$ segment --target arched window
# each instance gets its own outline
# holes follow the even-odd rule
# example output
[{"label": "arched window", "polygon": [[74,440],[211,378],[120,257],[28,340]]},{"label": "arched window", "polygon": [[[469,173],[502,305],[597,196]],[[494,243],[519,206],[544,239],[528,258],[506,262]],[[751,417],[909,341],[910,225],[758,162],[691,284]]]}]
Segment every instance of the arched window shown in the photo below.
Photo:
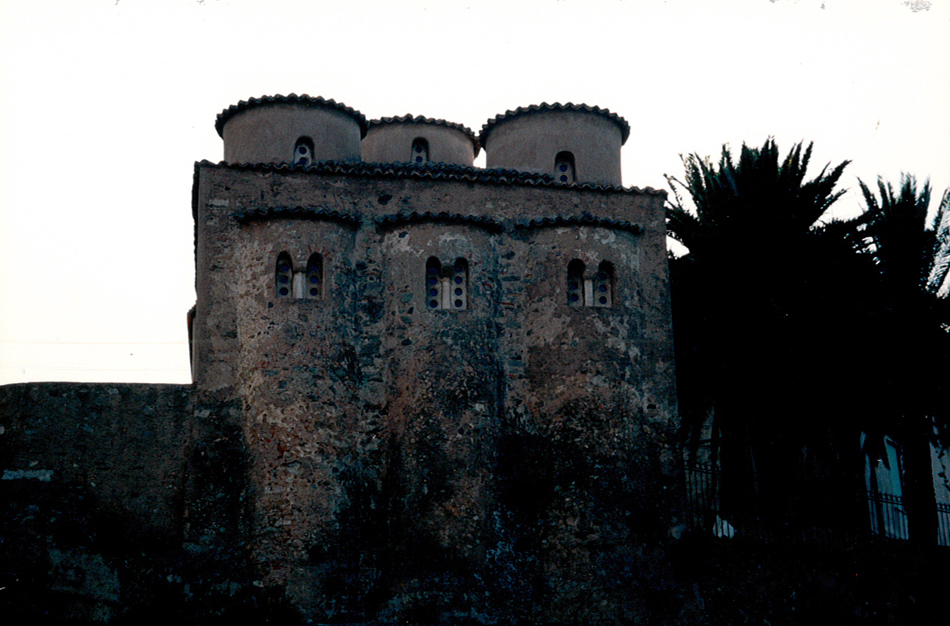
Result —
[{"label": "arched window", "polygon": [[293,265],[290,256],[285,251],[278,256],[275,268],[275,293],[278,298],[289,298],[293,296]]},{"label": "arched window", "polygon": [[449,286],[449,308],[452,310],[467,310],[468,288],[468,264],[465,258],[458,258],[455,262],[452,269],[451,274],[448,278]]},{"label": "arched window", "polygon": [[429,146],[427,140],[423,138],[417,138],[412,141],[410,161],[414,164],[426,164],[429,160]]},{"label": "arched window", "polygon": [[306,280],[303,289],[304,297],[309,298],[319,298],[322,292],[323,278],[323,268],[322,255],[315,253],[309,257],[306,272]]},{"label": "arched window", "polygon": [[593,299],[592,306],[597,307],[612,307],[612,301],[613,267],[611,263],[605,261],[599,264],[597,273],[593,280]]},{"label": "arched window", "polygon": [[584,306],[584,278],[585,266],[583,262],[577,259],[573,259],[568,265],[567,272],[567,301],[570,306]]},{"label": "arched window", "polygon": [[297,141],[294,148],[293,159],[293,165],[309,165],[313,162],[314,146],[312,139],[310,137],[302,136]]},{"label": "arched window", "polygon": [[573,183],[576,181],[574,156],[571,152],[563,151],[557,154],[555,160],[555,178],[558,182],[567,183]]},{"label": "arched window", "polygon": [[431,309],[435,309],[442,308],[442,269],[441,264],[438,259],[434,257],[430,257],[426,263],[425,279],[426,299],[426,308]]}]

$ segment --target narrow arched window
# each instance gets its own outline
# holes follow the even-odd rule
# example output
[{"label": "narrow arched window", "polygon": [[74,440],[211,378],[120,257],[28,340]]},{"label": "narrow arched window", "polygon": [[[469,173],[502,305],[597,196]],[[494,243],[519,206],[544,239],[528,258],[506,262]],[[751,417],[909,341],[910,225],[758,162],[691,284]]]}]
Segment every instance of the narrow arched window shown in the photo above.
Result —
[{"label": "narrow arched window", "polygon": [[293,296],[293,265],[290,256],[285,252],[281,252],[277,259],[275,270],[275,293],[278,298],[288,298]]},{"label": "narrow arched window", "polygon": [[468,299],[468,264],[465,258],[458,258],[453,265],[451,273],[448,277],[448,286],[449,296],[448,301],[450,310],[466,310]]},{"label": "narrow arched window", "polygon": [[293,159],[292,161],[294,165],[309,165],[313,162],[314,146],[312,139],[310,137],[302,136],[297,141],[294,148]]},{"label": "narrow arched window", "polygon": [[426,261],[425,279],[426,301],[426,308],[431,309],[435,309],[442,308],[442,269],[440,261],[436,257],[431,257]]},{"label": "narrow arched window", "polygon": [[592,306],[597,307],[612,307],[613,281],[614,272],[612,264],[606,261],[599,264],[597,273],[594,277],[593,282],[593,299]]},{"label": "narrow arched window", "polygon": [[585,266],[583,262],[577,259],[573,259],[568,265],[567,272],[567,301],[570,306],[584,306],[584,278]]},{"label": "narrow arched window", "polygon": [[413,140],[411,147],[411,154],[410,161],[414,164],[426,164],[429,160],[429,146],[427,140],[423,138],[417,138]]},{"label": "narrow arched window", "polygon": [[315,253],[309,257],[307,265],[305,283],[303,287],[304,297],[309,298],[318,298],[322,295],[323,281],[323,264],[322,255]]},{"label": "narrow arched window", "polygon": [[576,181],[574,156],[571,152],[563,151],[557,154],[555,158],[555,178],[558,182],[567,183],[573,183]]}]

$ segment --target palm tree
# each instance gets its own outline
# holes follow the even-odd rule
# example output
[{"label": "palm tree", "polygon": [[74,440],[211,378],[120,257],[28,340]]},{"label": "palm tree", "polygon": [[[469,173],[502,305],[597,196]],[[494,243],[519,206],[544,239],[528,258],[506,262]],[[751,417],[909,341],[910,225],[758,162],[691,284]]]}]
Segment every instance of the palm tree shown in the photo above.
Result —
[{"label": "palm tree", "polygon": [[947,193],[938,214],[929,222],[927,216],[931,193],[929,183],[918,189],[914,176],[903,174],[898,191],[882,179],[878,179],[878,196],[863,182],[859,182],[866,206],[861,227],[866,252],[874,261],[877,271],[877,296],[881,304],[880,322],[870,339],[878,352],[876,382],[872,387],[878,391],[875,411],[870,416],[871,442],[879,442],[883,434],[889,434],[902,444],[904,463],[904,493],[911,540],[924,545],[935,545],[937,540],[937,522],[930,449],[935,421],[944,426],[948,422],[946,368],[950,356],[948,336],[943,327],[947,319],[946,302],[937,298],[931,280],[940,251],[939,228],[946,205]]},{"label": "palm tree", "polygon": [[[778,147],[772,138],[768,138],[762,148],[751,148],[743,143],[738,164],[734,162],[728,145],[723,146],[718,166],[694,153],[682,158],[686,172],[684,183],[674,177],[666,176],[676,199],[667,208],[668,233],[696,255],[703,255],[722,247],[724,237],[746,246],[761,242],[770,247],[776,242],[771,238],[796,238],[808,233],[845,191],[834,189],[849,161],[844,161],[828,173],[828,165],[812,180],[805,182],[806,171],[810,161],[813,144],[809,144],[802,155],[802,143],[797,143],[780,163]],[[693,201],[695,214],[684,208],[678,188],[685,190]]]},{"label": "palm tree", "polygon": [[[851,229],[840,224],[822,225],[818,222],[844,191],[835,189],[848,161],[831,168],[829,163],[814,178],[806,179],[813,147],[796,144],[783,159],[771,137],[759,149],[743,145],[737,162],[725,145],[717,165],[693,153],[683,159],[685,180],[667,176],[674,198],[667,208],[668,234],[689,249],[687,254],[670,262],[681,409],[686,426],[695,435],[711,412],[722,472],[721,507],[725,515],[741,518],[763,508],[780,519],[794,513],[793,492],[803,497],[803,490],[795,488],[802,472],[792,472],[804,451],[822,448],[814,434],[824,428],[830,408],[816,397],[821,378],[832,366],[830,360],[817,353],[809,334],[815,327],[824,331],[821,307],[833,305],[834,282],[821,275],[827,258],[852,258],[853,243],[833,234]],[[686,209],[681,191],[690,197],[695,210]],[[816,293],[819,282],[824,287],[821,298]]]}]

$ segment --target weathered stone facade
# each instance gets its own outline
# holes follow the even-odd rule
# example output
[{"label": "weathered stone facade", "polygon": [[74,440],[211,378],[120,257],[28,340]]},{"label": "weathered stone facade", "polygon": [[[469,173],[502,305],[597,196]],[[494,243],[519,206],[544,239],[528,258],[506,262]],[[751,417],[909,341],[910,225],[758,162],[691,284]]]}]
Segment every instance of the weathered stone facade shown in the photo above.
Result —
[{"label": "weathered stone facade", "polygon": [[[607,111],[581,105],[543,105],[509,112],[488,122],[480,138],[457,124],[408,116],[368,122],[355,110],[320,98],[278,96],[241,102],[217,118],[228,162],[195,164],[196,307],[191,324],[194,385],[179,417],[167,422],[175,453],[149,468],[156,482],[146,499],[162,532],[183,547],[158,568],[195,607],[239,600],[261,611],[284,606],[298,620],[421,623],[619,623],[676,616],[684,602],[662,556],[677,528],[682,496],[674,451],[677,428],[662,192],[619,187],[620,146],[630,132],[625,120]],[[469,164],[482,145],[505,168],[481,170]],[[198,561],[232,573],[188,577]],[[361,162],[358,141],[369,130],[362,156],[390,162]],[[170,501],[157,491],[175,483]],[[116,457],[129,474],[138,467]]]},{"label": "weathered stone facade", "polygon": [[[243,507],[229,528],[243,528],[263,585],[277,587],[307,616],[364,615],[368,602],[376,602],[374,614],[399,619],[431,611],[543,617],[544,621],[569,621],[581,613],[597,620],[620,620],[630,601],[634,571],[617,567],[669,534],[677,508],[672,447],[676,426],[662,193],[598,185],[558,184],[551,175],[459,167],[334,161],[307,166],[199,163],[196,167],[197,307],[194,325],[195,393],[201,441],[229,441],[230,458],[245,459],[248,479]],[[545,162],[558,140],[579,156],[575,171],[583,174],[590,126],[603,126],[613,138],[617,168],[623,121],[600,110],[552,107],[510,115],[519,134],[535,115],[541,130],[554,118],[553,134],[537,144]],[[190,494],[189,538],[212,543],[226,513],[205,500],[212,487]],[[404,131],[376,140],[375,153],[408,155],[426,120],[403,118]],[[317,288],[312,297],[297,285],[314,257],[321,260]],[[503,120],[494,120],[491,135],[503,137]],[[533,158],[527,141],[518,162]],[[404,145],[380,149],[387,137]],[[258,101],[257,116],[273,103]],[[573,261],[582,275],[568,276]],[[572,124],[584,131],[571,138]]]}]

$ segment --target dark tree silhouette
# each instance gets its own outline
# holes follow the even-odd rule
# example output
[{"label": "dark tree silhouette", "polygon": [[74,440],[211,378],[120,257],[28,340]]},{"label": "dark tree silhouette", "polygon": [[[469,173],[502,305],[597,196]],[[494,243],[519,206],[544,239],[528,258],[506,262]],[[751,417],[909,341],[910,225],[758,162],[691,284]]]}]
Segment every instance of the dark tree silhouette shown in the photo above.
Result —
[{"label": "dark tree silhouette", "polygon": [[922,545],[935,545],[937,541],[937,521],[930,448],[937,426],[945,428],[948,421],[947,399],[948,395],[947,370],[950,342],[944,326],[948,319],[946,301],[939,299],[929,283],[939,256],[938,228],[947,207],[945,202],[931,221],[927,217],[931,194],[928,182],[918,189],[915,177],[904,174],[897,190],[882,179],[878,180],[878,197],[864,182],[858,181],[867,207],[859,228],[863,236],[864,252],[873,259],[876,270],[876,298],[879,309],[878,324],[867,339],[875,346],[875,371],[871,378],[874,397],[866,422],[869,444],[879,446],[884,434],[890,435],[901,444],[904,463],[904,494],[911,540]]},{"label": "dark tree silhouette", "polygon": [[[865,457],[881,458],[885,434],[902,445],[906,504],[912,540],[925,546],[936,543],[937,523],[929,448],[936,432],[950,432],[947,365],[950,361],[948,301],[936,297],[950,265],[950,226],[944,216],[950,209],[949,189],[935,217],[928,223],[929,183],[919,190],[913,176],[903,176],[899,190],[879,179],[878,194],[859,180],[866,207],[862,215],[846,221],[819,222],[843,191],[835,189],[848,162],[823,168],[816,177],[805,180],[813,146],[796,144],[783,159],[771,138],[760,148],[742,147],[738,162],[725,145],[717,164],[693,154],[683,158],[685,178],[667,177],[674,197],[667,210],[669,235],[687,247],[688,253],[670,261],[681,412],[691,447],[712,416],[712,451],[722,470],[721,514],[737,524],[752,523],[757,516],[778,523],[867,528],[864,476]],[[691,198],[694,210],[686,209],[681,191]]]},{"label": "dark tree silhouette", "polygon": [[[684,157],[685,179],[667,178],[675,194],[667,213],[669,234],[689,250],[670,264],[681,410],[693,443],[710,414],[722,474],[721,513],[738,523],[761,514],[779,522],[795,518],[804,523],[821,510],[830,518],[842,519],[829,505],[842,502],[853,516],[858,444],[854,428],[842,428],[846,419],[829,420],[844,408],[839,397],[828,395],[833,379],[850,365],[840,356],[856,357],[856,332],[843,312],[853,282],[842,273],[858,271],[867,264],[854,253],[861,244],[850,223],[819,224],[820,219],[844,191],[835,189],[848,161],[824,168],[814,178],[806,179],[813,145],[796,144],[783,159],[771,137],[760,149],[743,145],[737,162],[725,145],[717,165],[694,154]],[[680,191],[687,193],[696,210],[685,208]],[[826,506],[815,505],[820,496]]]}]

